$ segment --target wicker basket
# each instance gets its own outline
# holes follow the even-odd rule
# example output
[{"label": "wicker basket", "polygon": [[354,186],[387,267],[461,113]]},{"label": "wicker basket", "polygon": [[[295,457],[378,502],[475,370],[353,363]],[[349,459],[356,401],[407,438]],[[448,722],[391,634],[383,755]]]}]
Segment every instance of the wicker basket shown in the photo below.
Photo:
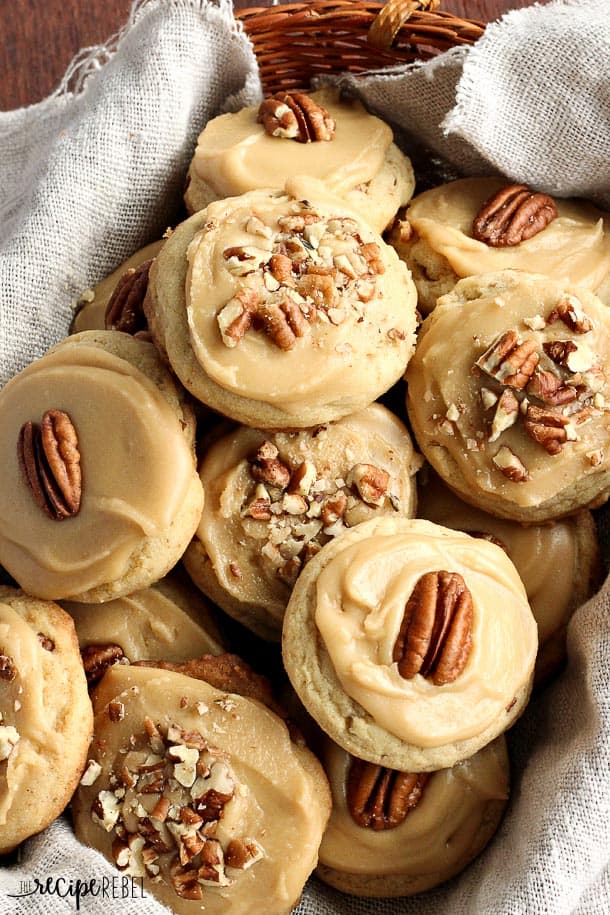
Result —
[{"label": "wicker basket", "polygon": [[439,0],[390,0],[387,4],[354,0],[312,0],[312,2],[241,10],[235,13],[253,43],[265,92],[271,93],[284,89],[307,88],[312,76],[377,69],[404,62],[423,61],[455,46],[474,43],[484,31],[484,23],[465,19],[436,10]]}]

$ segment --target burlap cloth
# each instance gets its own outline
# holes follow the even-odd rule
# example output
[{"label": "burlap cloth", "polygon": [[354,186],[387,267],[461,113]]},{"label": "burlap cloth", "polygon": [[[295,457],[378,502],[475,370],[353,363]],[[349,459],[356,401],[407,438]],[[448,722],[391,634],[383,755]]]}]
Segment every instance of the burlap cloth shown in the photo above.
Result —
[{"label": "burlap cloth", "polygon": [[[102,48],[87,49],[54,96],[31,108],[0,114],[0,368],[2,383],[66,334],[76,299],[137,248],[160,235],[174,219],[186,168],[199,130],[233,94],[239,103],[257,101],[260,91],[252,48],[233,22],[227,0],[146,0],[134,5],[126,30]],[[466,173],[499,171],[558,195],[581,195],[610,206],[610,0],[588,0],[517,11],[489,29],[474,49],[450,51],[435,62],[352,80],[375,109],[422,139]],[[533,702],[510,736],[514,776],[510,809],[493,844],[464,874],[441,889],[413,899],[368,902],[346,897],[311,880],[297,911],[303,915],[346,913],[453,915],[607,913],[610,909],[610,592],[609,586],[576,613],[568,633],[568,670]],[[66,821],[61,820],[23,847],[19,861],[0,870],[0,912],[12,915],[76,912],[75,899],[23,894],[35,879],[64,877],[67,883],[115,874],[101,857],[77,844]],[[149,895],[146,899],[81,899],[80,912],[144,914],[164,911]]]}]

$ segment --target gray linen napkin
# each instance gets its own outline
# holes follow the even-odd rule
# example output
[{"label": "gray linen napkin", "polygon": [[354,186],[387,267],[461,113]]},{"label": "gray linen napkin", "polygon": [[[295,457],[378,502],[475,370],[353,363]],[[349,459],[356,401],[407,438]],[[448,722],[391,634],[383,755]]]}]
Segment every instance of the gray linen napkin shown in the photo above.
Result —
[{"label": "gray linen napkin", "polygon": [[[0,113],[0,370],[2,383],[66,335],[76,299],[142,244],[160,236],[175,217],[185,172],[199,129],[234,96],[243,105],[261,97],[254,56],[248,40],[234,24],[228,0],[142,0],[133,6],[127,27],[107,45],[82,54],[57,93],[39,104],[16,112]],[[498,171],[560,196],[582,195],[610,207],[610,0],[580,0],[515,11],[488,29],[475,48],[454,50],[432,62],[345,80],[371,107],[417,137],[467,175]],[[296,911],[302,915],[522,915],[534,913],[607,915],[610,903],[610,591],[609,585],[576,613],[569,631],[569,669],[533,702],[510,736],[515,778],[510,809],[492,846],[460,877],[437,890],[411,900],[367,901],[347,897],[311,880]],[[0,913],[15,915],[63,915],[77,910],[77,881],[81,881],[80,912],[149,915],[166,911],[149,896],[138,898],[138,889],[125,891],[115,872],[98,854],[80,846],[62,819],[23,846],[19,861],[0,870]],[[99,895],[83,895],[92,878]],[[50,877],[53,894],[40,894]]]}]

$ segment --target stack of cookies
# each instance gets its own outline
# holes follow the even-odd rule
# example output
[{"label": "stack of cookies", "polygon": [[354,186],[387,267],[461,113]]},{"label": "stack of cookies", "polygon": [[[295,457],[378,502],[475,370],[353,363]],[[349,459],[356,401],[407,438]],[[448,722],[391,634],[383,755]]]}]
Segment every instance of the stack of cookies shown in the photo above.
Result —
[{"label": "stack of cookies", "polygon": [[[313,93],[281,93],[252,108],[211,120],[201,135],[188,172],[185,203],[190,216],[85,295],[70,336],[13,379],[0,394],[4,477],[0,483],[0,561],[15,585],[0,591],[0,853],[9,851],[57,817],[71,800],[76,833],[175,912],[287,913],[296,905],[310,872],[348,894],[395,897],[427,890],[457,873],[483,849],[499,824],[510,791],[505,732],[524,710],[533,687],[560,669],[569,616],[599,583],[598,547],[591,510],[610,496],[608,329],[610,222],[594,209],[486,178],[453,182],[415,197],[413,171],[386,124],[331,89]],[[284,695],[278,706],[265,673]]]}]

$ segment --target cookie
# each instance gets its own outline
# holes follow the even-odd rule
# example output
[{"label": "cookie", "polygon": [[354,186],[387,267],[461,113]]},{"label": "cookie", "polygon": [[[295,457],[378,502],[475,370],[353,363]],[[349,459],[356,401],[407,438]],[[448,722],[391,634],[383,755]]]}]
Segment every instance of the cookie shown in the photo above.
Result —
[{"label": "cookie", "polygon": [[407,373],[407,408],[415,437],[426,458],[442,478],[464,500],[492,514],[528,523],[537,523],[603,504],[610,494],[610,380],[607,373],[610,353],[610,313],[593,294],[582,288],[567,287],[544,276],[506,271],[464,279],[445,297],[421,327],[417,348]]},{"label": "cookie", "polygon": [[[410,268],[418,293],[418,308],[426,314],[435,307],[437,298],[450,292],[459,279],[478,274],[514,269],[541,274],[568,285],[580,285],[596,293],[606,304],[610,304],[610,216],[584,201],[552,199],[519,185],[511,185],[499,178],[466,178],[427,190],[413,199],[407,210],[405,223],[396,226],[389,238]],[[546,222],[554,209],[557,215]]]},{"label": "cookie", "polygon": [[16,588],[0,586],[0,854],[7,853],[24,840],[42,830],[60,815],[70,800],[84,768],[92,732],[93,716],[73,622],[57,604],[32,598]]},{"label": "cookie", "polygon": [[529,698],[537,646],[536,624],[516,569],[499,546],[418,519],[410,520],[384,517],[365,522],[323,547],[299,575],[285,614],[283,633],[284,666],[305,707],[327,734],[349,753],[369,762],[403,771],[428,771],[449,766],[474,754],[515,722]]},{"label": "cookie", "polygon": [[434,473],[423,474],[425,482],[418,487],[418,516],[448,528],[464,531],[472,536],[490,539],[502,546],[515,566],[525,587],[529,603],[537,623],[539,647],[535,671],[535,685],[544,682],[557,673],[565,659],[566,627],[574,611],[596,592],[601,583],[601,562],[595,522],[591,513],[585,509],[558,521],[525,526],[513,521],[496,518],[462,501],[443,484]]},{"label": "cookie", "polygon": [[163,577],[182,555],[198,524],[204,496],[194,462],[194,419],[185,395],[162,364],[153,345],[118,332],[90,331],[66,339],[11,380],[0,393],[0,422],[4,431],[0,448],[3,470],[0,486],[0,562],[25,591],[41,598],[99,602],[130,594]]},{"label": "cookie", "polygon": [[428,773],[402,773],[356,759],[331,741],[326,741],[322,758],[331,787],[333,802],[331,816],[321,844],[316,874],[326,883],[344,892],[364,897],[393,897],[411,895],[431,889],[463,870],[486,846],[498,827],[509,796],[510,771],[505,738],[500,736],[473,756],[450,768]]},{"label": "cookie", "polygon": [[320,125],[324,119],[323,136],[308,133],[306,143],[284,97],[268,99],[262,104],[219,116],[208,122],[198,139],[197,147],[188,172],[185,202],[190,214],[205,208],[213,201],[264,188],[283,188],[286,181],[295,176],[309,176],[323,181],[328,189],[342,198],[348,207],[355,210],[378,232],[382,232],[393,219],[398,209],[411,198],[415,183],[411,163],[393,142],[392,130],[387,124],[367,112],[360,102],[353,100],[340,100],[338,91],[331,87],[309,94],[287,93],[300,118],[300,104],[313,109],[305,115],[310,125],[314,117]]},{"label": "cookie", "polygon": [[420,463],[405,427],[384,407],[374,404],[335,423],[296,433],[266,433],[244,426],[228,429],[203,455],[200,465],[200,476],[206,496],[203,514],[195,536],[184,557],[184,565],[198,587],[225,611],[264,638],[280,639],[283,614],[295,579],[307,561],[329,540],[364,520],[383,514],[411,517],[415,509],[414,475]]},{"label": "cookie", "polygon": [[178,577],[175,573],[148,588],[100,605],[82,603],[62,602],[62,606],[74,620],[89,685],[97,682],[111,663],[122,663],[153,659],[181,662],[203,654],[219,654],[224,650],[223,639],[217,627],[212,609],[185,576]]},{"label": "cookie", "polygon": [[186,388],[200,401],[238,422],[258,428],[305,428],[337,419],[371,403],[401,377],[413,349],[416,318],[414,288],[404,266],[390,247],[338,199],[327,194],[319,182],[295,179],[284,191],[255,191],[215,203],[176,228],[151,268],[145,310],[153,339]]},{"label": "cookie", "polygon": [[95,735],[91,748],[91,762],[73,802],[77,838],[100,851],[125,874],[143,879],[143,888],[176,913],[219,913],[261,912],[282,915],[296,905],[308,876],[316,864],[318,848],[330,810],[329,788],[320,764],[306,748],[291,741],[285,722],[261,703],[173,671],[117,665],[108,671],[94,693]]},{"label": "cookie", "polygon": [[[164,239],[152,243],[137,251],[114,271],[93,288],[84,292],[79,300],[71,328],[73,334],[91,330],[116,329],[130,333],[143,330],[145,322],[141,312],[149,264],[162,248]],[[118,314],[111,315],[108,323],[106,313],[109,302],[114,298],[116,302],[119,283],[122,289],[121,303],[123,307],[122,322],[117,326]]]}]

